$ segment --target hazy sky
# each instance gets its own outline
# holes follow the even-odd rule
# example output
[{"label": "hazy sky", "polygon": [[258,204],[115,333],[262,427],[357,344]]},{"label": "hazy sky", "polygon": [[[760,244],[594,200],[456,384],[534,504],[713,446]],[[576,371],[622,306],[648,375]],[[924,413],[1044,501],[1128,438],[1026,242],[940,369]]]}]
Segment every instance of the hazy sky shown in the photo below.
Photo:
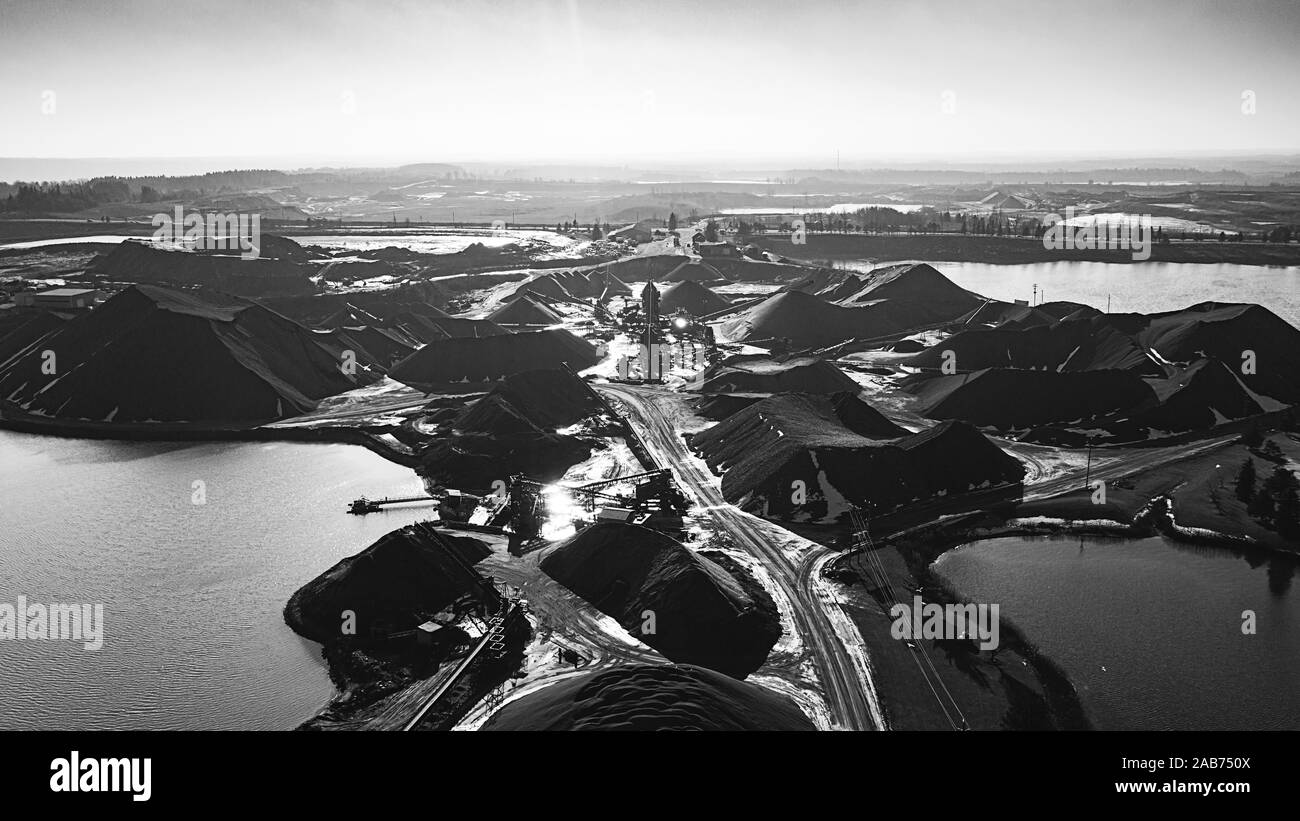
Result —
[{"label": "hazy sky", "polygon": [[[833,164],[837,150],[846,165],[877,160],[1060,157],[1300,150],[1300,1],[1171,2],[782,2],[707,0],[650,4],[626,0],[502,2],[272,0],[206,2],[0,1],[0,157],[294,157],[305,163],[332,161],[569,161],[626,163],[653,160]],[[1254,92],[1255,114],[1242,113],[1245,91]]]}]

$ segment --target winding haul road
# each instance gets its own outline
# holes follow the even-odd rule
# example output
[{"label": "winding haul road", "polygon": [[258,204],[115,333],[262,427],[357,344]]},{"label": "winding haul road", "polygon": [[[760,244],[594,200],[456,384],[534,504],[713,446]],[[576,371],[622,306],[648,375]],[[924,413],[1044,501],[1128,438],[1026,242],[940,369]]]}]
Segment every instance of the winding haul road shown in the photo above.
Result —
[{"label": "winding haul road", "polygon": [[667,390],[628,385],[600,384],[592,386],[623,404],[628,420],[656,460],[673,471],[682,487],[740,547],[762,562],[779,595],[784,598],[799,641],[797,647],[779,661],[791,678],[807,678],[801,671],[811,664],[817,675],[833,724],[840,729],[857,730],[887,729],[863,643],[854,626],[818,585],[820,564],[834,551],[819,545],[811,545],[774,524],[744,512],[726,501],[711,476],[692,455],[674,426],[675,411],[684,411],[683,398]]},{"label": "winding haul road", "polygon": [[[627,419],[655,459],[674,472],[683,490],[744,550],[760,562],[764,578],[797,635],[791,649],[774,648],[767,670],[774,668],[792,683],[805,681],[809,665],[816,673],[832,725],[844,729],[888,729],[863,641],[857,629],[835,600],[834,585],[820,577],[821,567],[836,554],[828,548],[805,541],[773,523],[746,513],[725,500],[711,472],[694,456],[681,437],[677,421],[691,416],[681,395],[661,388],[618,384],[599,384],[592,387],[623,404]],[[1209,452],[1231,443],[1236,436],[1224,436],[1193,443],[1114,452],[1099,448],[1092,455],[1091,478],[1109,480]],[[1024,500],[1047,498],[1082,487],[1083,465],[1061,464],[1045,457],[1058,449],[1009,443],[1006,449],[1026,463]]]}]

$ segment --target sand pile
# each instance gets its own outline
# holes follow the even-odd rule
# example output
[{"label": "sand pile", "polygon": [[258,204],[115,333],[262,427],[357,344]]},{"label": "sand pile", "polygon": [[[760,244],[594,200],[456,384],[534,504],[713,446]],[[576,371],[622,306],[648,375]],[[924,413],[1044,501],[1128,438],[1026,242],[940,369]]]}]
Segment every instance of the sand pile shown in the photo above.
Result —
[{"label": "sand pile", "polygon": [[932,266],[923,263],[892,265],[874,269],[867,273],[852,273],[838,284],[830,285],[818,294],[828,301],[847,306],[875,303],[883,300],[906,303],[919,309],[923,307],[930,309],[940,319],[957,317],[976,309],[985,302],[984,298],[958,286]]},{"label": "sand pile", "polygon": [[535,730],[690,730],[739,731],[743,730],[808,731],[816,729],[790,698],[756,685],[729,678],[707,669],[686,665],[637,665],[579,675],[507,704],[483,725],[482,730],[526,731]]},{"label": "sand pile", "polygon": [[1001,368],[992,368],[973,372],[908,382],[904,386],[918,396],[920,412],[933,419],[955,419],[1006,429],[1017,429],[1052,423],[1081,422],[1123,411],[1154,406],[1157,400],[1154,391],[1135,373],[1118,370],[1074,371],[1057,372]]},{"label": "sand pile", "polygon": [[1011,303],[989,301],[957,320],[963,327],[974,329],[981,327],[1022,328],[1038,325],[1051,325],[1065,317],[1080,318],[1101,314],[1096,309],[1077,303],[1058,302],[1046,303],[1033,307]]},{"label": "sand pile", "polygon": [[817,393],[856,392],[861,389],[852,379],[830,362],[814,357],[798,357],[780,360],[765,356],[733,356],[706,369],[685,389],[705,393],[771,393],[788,392]]},{"label": "sand pile", "polygon": [[344,326],[332,330],[332,336],[344,350],[353,350],[362,359],[375,362],[378,366],[385,370],[412,353],[419,346],[402,332],[389,330],[383,327],[361,325],[352,327]]},{"label": "sand pile", "polygon": [[738,282],[769,282],[803,276],[809,270],[806,266],[735,258],[717,258],[709,260],[708,264],[729,281]]},{"label": "sand pile", "polygon": [[[1266,308],[1252,304],[1202,303],[1180,311],[1148,315],[1148,325],[1138,333],[1138,340],[1170,363],[1190,363],[1202,357],[1219,361],[1240,375],[1243,383],[1253,392],[1289,405],[1300,403],[1300,331]],[[1242,373],[1244,351],[1254,352],[1255,374]]]},{"label": "sand pile", "polygon": [[523,284],[512,294],[515,299],[529,294],[555,300],[587,302],[594,299],[601,300],[614,296],[631,294],[631,290],[628,285],[606,269],[547,273]]},{"label": "sand pile", "polygon": [[1180,368],[1171,376],[1162,380],[1147,380],[1161,402],[1159,406],[1133,415],[1132,422],[1159,431],[1183,431],[1197,429],[1209,429],[1226,421],[1252,416],[1266,411],[1259,398],[1246,388],[1243,382],[1244,377],[1217,360],[1202,359],[1189,366]]},{"label": "sand pile", "polygon": [[6,363],[32,349],[43,350],[44,346],[39,345],[40,341],[61,329],[68,320],[48,311],[26,316],[17,315],[5,318],[14,321],[12,325],[7,325],[7,330],[0,338],[0,374],[5,369]]},{"label": "sand pile", "polygon": [[[214,293],[184,292],[143,285],[126,289],[89,314],[77,318],[12,353],[0,364],[0,394],[31,412],[65,419],[114,422],[177,422],[252,423],[280,419],[310,411],[319,400],[372,382],[379,377],[380,365],[355,347],[358,368],[353,376],[341,372],[346,342],[332,334],[314,332],[252,301]],[[44,350],[55,353],[55,374],[43,374]]]},{"label": "sand pile", "polygon": [[664,283],[672,283],[689,282],[704,283],[725,282],[726,278],[718,269],[708,263],[697,261],[689,261],[681,264],[665,275],[660,281]]},{"label": "sand pile", "polygon": [[219,253],[162,248],[146,241],[126,240],[92,262],[90,272],[114,282],[158,283],[178,285],[204,285],[229,293],[253,296],[276,294],[304,294],[316,291],[316,286],[309,278],[314,272],[312,266],[289,259],[262,255],[255,259],[242,259],[238,250]]},{"label": "sand pile", "polygon": [[329,255],[321,249],[303,246],[294,240],[280,235],[262,233],[259,255],[263,257],[286,260],[298,263],[306,263],[316,260],[328,259]]},{"label": "sand pile", "polygon": [[572,436],[539,432],[528,427],[528,421],[525,416],[517,421],[520,432],[509,432],[509,425],[499,420],[495,423],[505,432],[492,434],[461,434],[437,437],[419,456],[420,464],[416,471],[437,483],[472,492],[488,493],[495,480],[508,481],[512,475],[523,474],[539,481],[552,482],[562,479],[568,469],[590,457],[593,450],[592,442]]},{"label": "sand pile", "polygon": [[[655,530],[617,522],[598,522],[554,547],[540,563],[543,571],[617,621],[633,636],[677,663],[697,664],[741,679],[761,666],[782,632],[776,606],[757,583],[740,571],[730,571]],[[654,633],[645,632],[646,611],[654,612]]]},{"label": "sand pile", "polygon": [[882,350],[900,353],[916,353],[925,350],[926,346],[918,340],[905,338],[883,346]]},{"label": "sand pile", "polygon": [[599,302],[605,303],[616,297],[631,296],[632,290],[629,284],[624,282],[606,270],[594,275],[594,281],[604,285],[598,297]]},{"label": "sand pile", "polygon": [[528,370],[556,368],[566,363],[575,371],[590,367],[601,360],[598,348],[562,328],[539,331],[478,337],[465,337],[433,341],[397,364],[390,373],[393,378],[422,390],[449,383],[497,381],[512,374]]},{"label": "sand pile", "polygon": [[[921,398],[922,412],[933,418],[956,418],[1006,429],[1087,422],[1093,427],[1127,439],[1209,427],[1234,419],[1281,409],[1300,401],[1300,331],[1258,305],[1206,303],[1163,314],[1105,314],[1069,303],[1050,303],[1050,313],[1065,316],[1052,324],[1005,324],[1001,327],[960,332],[909,359],[907,364],[926,369],[903,384]],[[953,351],[958,375],[939,375],[945,351]]]},{"label": "sand pile", "polygon": [[577,298],[561,283],[561,275],[553,274],[546,274],[533,279],[526,282],[513,292],[510,298],[515,299],[528,295],[534,295],[553,300],[571,301]]},{"label": "sand pile", "polygon": [[643,282],[648,279],[657,280],[682,264],[683,257],[674,255],[655,255],[623,259],[601,267],[601,271],[607,273],[623,283]]},{"label": "sand pile", "polygon": [[869,339],[913,330],[955,320],[983,306],[985,299],[956,285],[928,264],[886,266],[864,274],[849,272],[814,272],[801,281],[736,315],[720,326],[719,337],[732,342],[785,339],[800,347],[824,347],[854,338]]},{"label": "sand pile", "polygon": [[702,417],[715,421],[720,421],[761,400],[763,396],[748,394],[741,395],[733,394],[706,394],[694,403],[696,414]]},{"label": "sand pile", "polygon": [[435,255],[428,254],[408,248],[399,246],[386,246],[381,248],[362,249],[354,252],[356,256],[371,260],[379,260],[393,263],[408,262],[420,263],[426,261],[428,257]]},{"label": "sand pile", "polygon": [[332,331],[347,337],[371,353],[375,360],[391,365],[408,355],[425,341],[401,325],[384,320],[365,310],[349,303],[314,326],[318,329]]},{"label": "sand pile", "polygon": [[1104,314],[1092,317],[1016,327],[985,328],[960,332],[907,360],[907,364],[936,372],[944,364],[945,352],[952,351],[957,371],[967,372],[989,368],[1011,368],[1062,371],[1121,370],[1148,376],[1164,376],[1164,371],[1158,361],[1149,354],[1138,341],[1113,327]]},{"label": "sand pile", "polygon": [[524,326],[550,326],[560,324],[563,320],[562,315],[530,293],[518,296],[488,315],[488,319],[501,325]]},{"label": "sand pile", "polygon": [[545,481],[560,479],[569,468],[591,456],[592,442],[575,436],[556,432],[603,413],[604,407],[585,383],[565,369],[529,370],[508,377],[484,397],[476,400],[451,423],[451,432],[439,436],[421,454],[421,473],[442,483],[473,490],[487,489],[496,479],[505,480],[518,472]]},{"label": "sand pile", "polygon": [[842,283],[853,276],[855,272],[845,269],[817,267],[815,268],[802,268],[797,278],[785,285],[783,290],[816,294],[833,286]]},{"label": "sand pile", "polygon": [[665,315],[682,310],[696,317],[705,316],[730,307],[730,302],[694,280],[685,280],[668,285],[663,290],[660,300],[660,312]]},{"label": "sand pile", "polygon": [[722,322],[716,331],[719,341],[740,342],[757,342],[774,339],[786,339],[798,347],[823,347],[854,338],[871,338],[901,331],[913,327],[908,317],[893,310],[889,305],[848,308],[830,303],[816,296],[798,291],[790,291],[776,294]]},{"label": "sand pile", "polygon": [[398,328],[404,332],[415,336],[425,343],[453,339],[473,339],[509,334],[509,330],[487,319],[472,319],[453,317],[439,318],[414,313],[402,312],[389,319],[389,324]]},{"label": "sand pile", "polygon": [[383,321],[377,316],[361,308],[350,303],[346,303],[332,314],[315,324],[316,327],[326,329],[336,329],[344,327],[377,326],[381,325]]},{"label": "sand pile", "polygon": [[[816,396],[781,394],[755,403],[691,438],[691,445],[722,478],[723,496],[734,503],[746,502],[768,515],[804,516],[815,519],[836,518],[852,506],[870,503],[878,510],[887,510],[916,500],[1020,481],[1025,468],[969,425],[949,422],[914,435],[888,421],[855,395]],[[793,492],[796,482],[802,482],[807,498],[798,501]]]},{"label": "sand pile", "polygon": [[294,593],[284,610],[285,621],[297,634],[321,643],[341,637],[342,613],[351,610],[355,615],[356,636],[367,636],[376,630],[383,633],[413,628],[458,598],[479,589],[480,582],[471,565],[491,554],[486,545],[475,539],[441,534],[435,539],[419,524],[390,532],[358,554],[343,559]]},{"label": "sand pile", "polygon": [[768,448],[784,442],[803,448],[826,446],[862,446],[861,439],[890,440],[909,434],[852,393],[825,395],[784,393],[751,404],[717,425],[695,435],[691,444],[704,455],[712,468],[725,469],[747,459],[752,448]]},{"label": "sand pile", "polygon": [[478,400],[460,415],[453,426],[458,431],[481,433],[510,432],[497,424],[504,421],[513,429],[517,420],[526,420],[527,428],[552,432],[559,428],[565,428],[603,412],[604,408],[587,384],[564,368],[526,371],[509,376],[484,398]]},{"label": "sand pile", "polygon": [[348,283],[384,277],[404,276],[410,272],[399,264],[383,260],[344,259],[323,261],[318,264],[315,273],[326,281]]},{"label": "sand pile", "polygon": [[391,323],[394,317],[405,312],[432,318],[444,318],[449,315],[431,303],[446,300],[442,289],[429,283],[399,285],[394,288],[370,291],[263,297],[258,302],[303,324],[313,327],[332,327],[331,322],[337,315],[351,316],[352,321],[345,324],[376,324],[376,321]]}]

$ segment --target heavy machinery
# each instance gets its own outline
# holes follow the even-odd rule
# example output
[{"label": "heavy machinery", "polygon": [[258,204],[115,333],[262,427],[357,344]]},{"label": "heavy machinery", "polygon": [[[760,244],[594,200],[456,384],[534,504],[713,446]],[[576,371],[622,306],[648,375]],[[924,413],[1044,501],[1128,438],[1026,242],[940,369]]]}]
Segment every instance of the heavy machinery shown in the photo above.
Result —
[{"label": "heavy machinery", "polygon": [[[538,538],[547,522],[556,516],[567,516],[576,523],[597,520],[613,520],[624,521],[670,532],[681,531],[683,518],[689,507],[687,499],[677,487],[669,470],[662,469],[602,480],[579,486],[548,485],[521,475],[512,477],[508,489],[508,500],[492,524],[509,524],[511,553],[521,553],[526,545]],[[627,484],[632,484],[632,493],[610,493],[608,489]],[[557,502],[569,510],[554,510]]]}]

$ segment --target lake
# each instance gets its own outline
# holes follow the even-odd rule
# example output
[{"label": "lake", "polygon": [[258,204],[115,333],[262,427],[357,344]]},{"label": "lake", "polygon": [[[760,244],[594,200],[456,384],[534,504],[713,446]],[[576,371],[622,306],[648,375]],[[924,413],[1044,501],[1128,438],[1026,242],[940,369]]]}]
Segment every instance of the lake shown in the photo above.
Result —
[{"label": "lake", "polygon": [[[334,693],[317,645],[297,637],[283,622],[282,609],[292,592],[342,558],[359,551],[390,530],[422,518],[430,509],[416,506],[365,516],[346,515],[346,503],[359,496],[421,491],[415,473],[354,445],[283,443],[142,443],[66,439],[0,431],[0,603],[16,604],[20,594],[30,603],[103,604],[105,645],[95,652],[74,641],[0,640],[0,729],[291,729],[317,711]],[[207,504],[194,504],[194,481],[203,481]]]},{"label": "lake", "polygon": [[[1228,550],[1174,543],[1163,538],[1111,539],[1052,536],[996,538],[963,546],[941,556],[932,567],[973,603],[999,603],[1001,620],[1017,625],[1030,642],[1066,669],[1096,727],[1117,730],[1300,730],[1300,595],[1295,591],[1296,560],[1283,558],[1247,560]],[[1256,634],[1243,634],[1243,610],[1255,612]]]}]

